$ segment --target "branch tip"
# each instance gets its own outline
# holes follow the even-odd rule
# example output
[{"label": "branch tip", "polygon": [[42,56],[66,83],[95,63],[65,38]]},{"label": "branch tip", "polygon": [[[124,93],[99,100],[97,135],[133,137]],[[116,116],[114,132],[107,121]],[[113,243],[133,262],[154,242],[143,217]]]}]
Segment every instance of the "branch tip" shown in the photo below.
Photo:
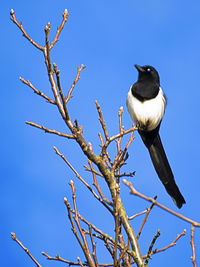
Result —
[{"label": "branch tip", "polygon": [[11,9],[10,14],[12,16],[15,14],[13,9]]}]

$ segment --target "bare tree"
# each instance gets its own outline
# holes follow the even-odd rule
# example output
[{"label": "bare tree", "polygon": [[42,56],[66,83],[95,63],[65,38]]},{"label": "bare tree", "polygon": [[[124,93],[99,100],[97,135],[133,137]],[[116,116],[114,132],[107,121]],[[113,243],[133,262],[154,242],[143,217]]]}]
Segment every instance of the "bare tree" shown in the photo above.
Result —
[{"label": "bare tree", "polygon": [[[50,23],[45,27],[45,45],[41,46],[28,35],[23,26],[16,18],[14,11],[11,9],[11,20],[16,24],[23,34],[26,39],[37,49],[43,53],[51,90],[52,90],[55,99],[52,99],[36,88],[30,81],[20,78],[22,82],[32,89],[35,93],[43,98],[50,104],[57,106],[59,115],[61,116],[68,129],[68,133],[64,133],[54,130],[48,128],[30,121],[25,123],[47,132],[75,141],[79,146],[88,159],[88,164],[84,166],[86,171],[91,173],[93,180],[93,187],[81,176],[62,153],[55,147],[54,148],[56,153],[67,165],[93,196],[97,200],[100,202],[113,218],[115,231],[114,238],[91,223],[79,213],[76,201],[76,192],[74,182],[70,181],[73,202],[71,204],[65,197],[64,200],[73,232],[85,256],[84,261],[79,258],[73,262],[67,260],[59,256],[53,257],[44,252],[41,253],[49,260],[59,261],[70,265],[87,266],[131,266],[133,263],[139,267],[147,266],[151,256],[160,252],[165,251],[171,247],[175,246],[177,241],[185,234],[185,229],[177,236],[171,244],[159,249],[153,249],[155,243],[160,234],[159,229],[153,238],[145,255],[142,255],[138,241],[144,226],[150,213],[154,206],[157,206],[190,224],[191,224],[191,234],[192,262],[195,267],[196,265],[194,238],[194,231],[195,227],[200,227],[200,224],[175,212],[160,204],[154,199],[147,197],[136,191],[131,183],[123,179],[124,184],[128,186],[133,194],[150,202],[151,206],[147,209],[130,217],[129,218],[123,205],[123,197],[120,193],[120,187],[121,179],[127,177],[132,177],[135,173],[122,173],[121,169],[125,164],[128,158],[128,149],[134,138],[133,134],[136,129],[135,125],[128,130],[124,130],[122,120],[123,108],[119,108],[119,132],[113,136],[109,135],[100,105],[96,102],[97,111],[103,134],[99,133],[99,137],[101,150],[99,154],[95,154],[91,143],[87,143],[83,134],[83,128],[79,125],[78,120],[72,121],[68,108],[68,103],[72,97],[72,93],[80,77],[81,72],[85,68],[82,64],[78,69],[77,74],[71,87],[66,96],[64,94],[61,86],[60,77],[60,72],[57,68],[56,63],[52,64],[51,57],[51,51],[58,40],[61,32],[68,18],[68,14],[67,10],[64,11],[62,21],[60,27],[58,27],[54,40],[49,43]],[[100,263],[98,259],[98,254],[96,246],[97,241],[103,243],[111,258],[110,263]],[[130,221],[143,214],[145,215],[138,233],[136,235]],[[41,266],[13,232],[11,237],[22,247],[37,266]],[[107,199],[98,182],[98,178],[103,179],[106,183],[110,193],[110,199]],[[111,143],[116,143],[116,153],[114,157],[111,157],[108,149]],[[122,144],[122,139],[128,135],[128,140],[124,146]]]}]

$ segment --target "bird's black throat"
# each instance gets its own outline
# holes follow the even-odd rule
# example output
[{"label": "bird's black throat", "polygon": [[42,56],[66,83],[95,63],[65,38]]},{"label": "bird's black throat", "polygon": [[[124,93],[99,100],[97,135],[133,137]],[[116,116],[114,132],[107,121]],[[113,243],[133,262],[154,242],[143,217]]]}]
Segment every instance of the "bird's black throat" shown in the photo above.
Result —
[{"label": "bird's black throat", "polygon": [[151,67],[153,66],[146,65],[142,67],[137,65],[135,65],[138,71],[138,81],[134,84],[133,85],[131,89],[133,96],[135,97],[142,102],[146,101],[144,100],[149,100],[154,98],[158,95],[160,86],[160,81],[158,73],[155,68]]}]

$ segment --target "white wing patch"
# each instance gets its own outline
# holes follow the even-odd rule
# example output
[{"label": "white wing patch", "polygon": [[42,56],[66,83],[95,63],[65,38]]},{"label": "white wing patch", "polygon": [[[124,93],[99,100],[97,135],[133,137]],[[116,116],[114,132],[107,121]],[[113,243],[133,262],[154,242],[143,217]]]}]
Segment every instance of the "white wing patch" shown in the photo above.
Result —
[{"label": "white wing patch", "polygon": [[161,87],[158,94],[155,98],[142,102],[132,95],[131,87],[130,89],[127,96],[127,102],[126,102],[129,113],[132,119],[138,127],[145,128],[145,130],[150,131],[156,128],[159,124],[165,112],[166,100],[163,93]]}]

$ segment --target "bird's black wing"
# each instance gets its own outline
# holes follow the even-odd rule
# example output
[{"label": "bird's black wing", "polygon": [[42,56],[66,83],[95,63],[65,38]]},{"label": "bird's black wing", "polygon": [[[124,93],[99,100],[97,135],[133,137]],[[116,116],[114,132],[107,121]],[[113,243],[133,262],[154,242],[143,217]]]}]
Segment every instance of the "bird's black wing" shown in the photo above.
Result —
[{"label": "bird's black wing", "polygon": [[159,130],[160,124],[157,128],[152,131],[148,132],[149,131],[143,131],[139,130],[139,133],[144,143],[148,149],[152,161],[155,169],[160,179],[169,195],[170,195],[175,203],[180,209],[185,202],[185,201],[176,184],[174,178],[172,171],[165,153],[159,134]]}]

